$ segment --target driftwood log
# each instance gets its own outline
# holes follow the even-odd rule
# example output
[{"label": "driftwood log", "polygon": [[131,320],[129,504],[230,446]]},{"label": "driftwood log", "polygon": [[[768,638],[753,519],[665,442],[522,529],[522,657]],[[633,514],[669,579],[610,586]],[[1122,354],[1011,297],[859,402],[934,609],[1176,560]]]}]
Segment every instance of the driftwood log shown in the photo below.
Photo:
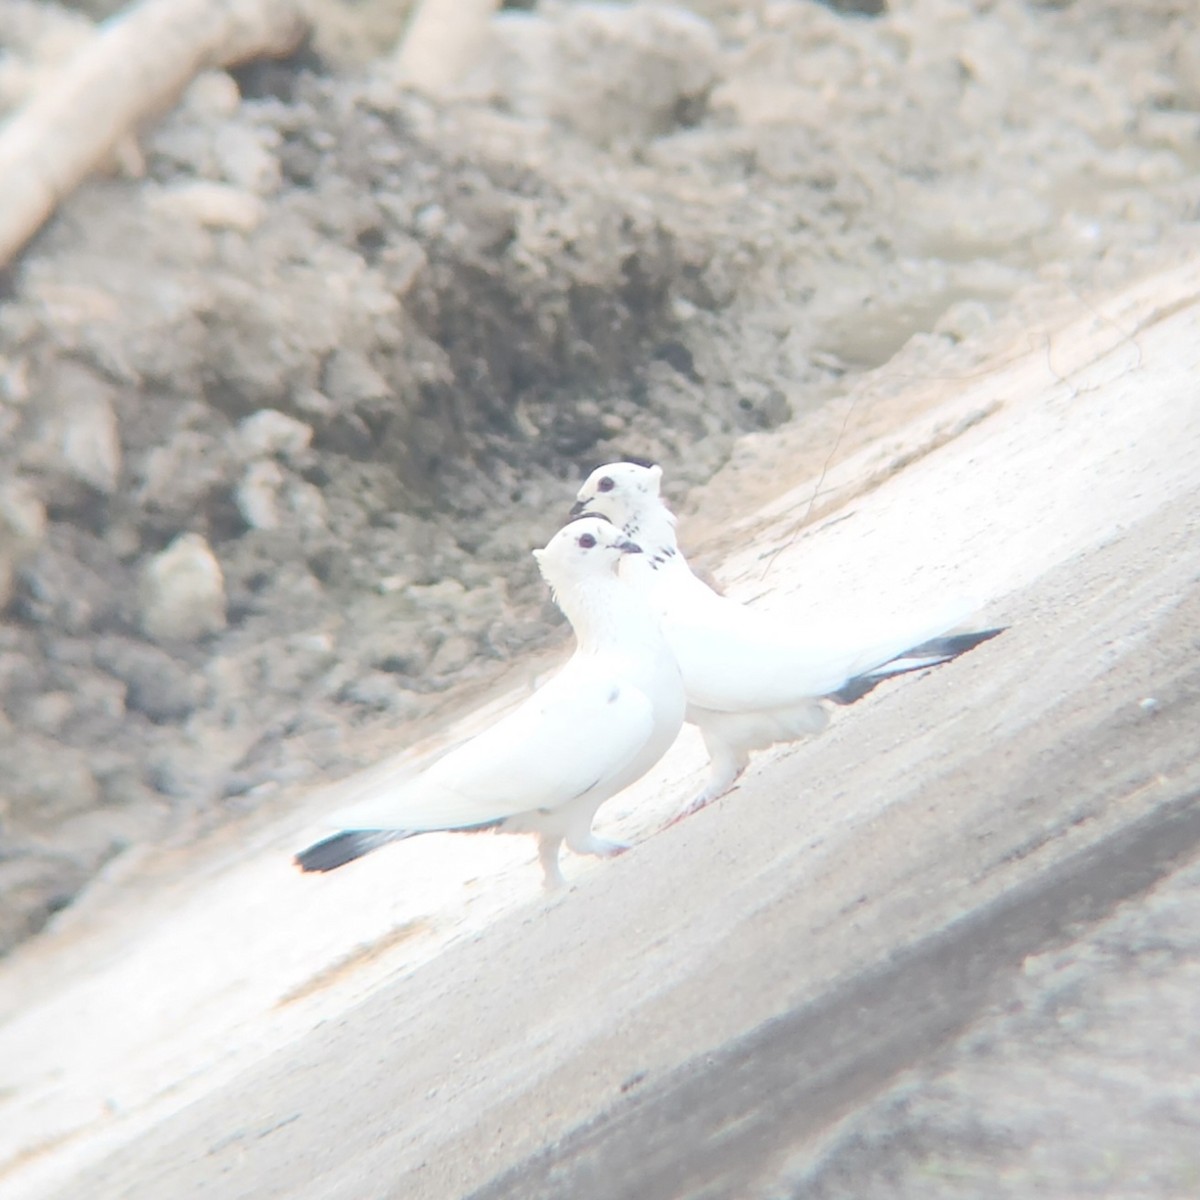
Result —
[{"label": "driftwood log", "polygon": [[116,147],[141,122],[169,108],[199,72],[216,67],[228,67],[258,57],[282,57],[297,47],[307,28],[300,0],[144,0],[101,26],[96,37],[72,57],[0,129],[0,267],[7,265],[80,182],[109,159]]}]

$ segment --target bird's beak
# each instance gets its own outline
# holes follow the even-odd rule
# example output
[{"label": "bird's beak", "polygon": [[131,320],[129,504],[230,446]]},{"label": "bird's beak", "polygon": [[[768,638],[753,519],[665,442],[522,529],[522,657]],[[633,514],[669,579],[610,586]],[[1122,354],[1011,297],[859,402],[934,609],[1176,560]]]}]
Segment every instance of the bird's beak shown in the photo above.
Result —
[{"label": "bird's beak", "polygon": [[583,515],[587,510],[591,498],[578,500],[572,507],[569,516],[573,520]]},{"label": "bird's beak", "polygon": [[624,538],[615,543],[615,547],[623,553],[639,554],[644,552],[638,544],[627,538]]}]

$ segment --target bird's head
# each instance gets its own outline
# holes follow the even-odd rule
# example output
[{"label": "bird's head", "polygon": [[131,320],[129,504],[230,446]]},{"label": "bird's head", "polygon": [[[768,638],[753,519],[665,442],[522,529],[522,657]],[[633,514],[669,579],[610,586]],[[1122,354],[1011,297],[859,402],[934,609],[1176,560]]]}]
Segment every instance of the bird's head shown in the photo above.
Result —
[{"label": "bird's head", "polygon": [[627,461],[606,464],[592,472],[577,493],[577,501],[571,511],[572,517],[587,513],[601,515],[627,531],[639,528],[646,517],[662,506],[659,499],[662,469],[658,464],[644,465]]},{"label": "bird's head", "polygon": [[626,555],[641,553],[641,547],[629,539],[620,527],[599,516],[585,516],[568,524],[558,531],[542,549],[534,549],[533,554],[544,577],[556,592],[592,577],[616,574],[620,560]]}]

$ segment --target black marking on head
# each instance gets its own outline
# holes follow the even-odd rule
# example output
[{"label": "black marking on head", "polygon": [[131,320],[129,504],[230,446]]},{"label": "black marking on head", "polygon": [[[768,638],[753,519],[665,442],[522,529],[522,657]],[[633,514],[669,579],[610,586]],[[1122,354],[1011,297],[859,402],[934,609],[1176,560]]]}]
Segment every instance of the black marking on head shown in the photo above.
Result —
[{"label": "black marking on head", "polygon": [[628,455],[622,460],[644,469],[650,469],[657,465],[654,459],[633,455]]},{"label": "black marking on head", "polygon": [[571,510],[569,523],[590,518],[604,521],[607,524],[612,525],[613,523],[605,514],[593,511],[586,508],[586,501],[576,503]]},{"label": "black marking on head", "polygon": [[611,704],[617,701],[620,695],[620,687],[614,687],[607,697],[607,703]]}]

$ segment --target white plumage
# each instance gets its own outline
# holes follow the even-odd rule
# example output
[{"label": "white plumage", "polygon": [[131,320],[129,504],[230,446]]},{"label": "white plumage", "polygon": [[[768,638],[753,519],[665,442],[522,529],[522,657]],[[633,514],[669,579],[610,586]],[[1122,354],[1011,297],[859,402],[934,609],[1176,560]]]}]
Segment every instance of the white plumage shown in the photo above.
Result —
[{"label": "white plumage", "polygon": [[589,512],[608,518],[642,546],[644,553],[621,571],[661,616],[666,637],[680,665],[688,701],[686,719],[700,727],[710,759],[710,776],[703,791],[679,812],[682,817],[726,792],[745,768],[751,751],[822,731],[829,719],[822,697],[849,704],[888,676],[943,662],[996,634],[999,630],[937,638],[967,615],[961,605],[893,629],[818,637],[717,594],[693,574],[677,545],[674,516],[660,496],[661,467],[619,462],[596,469],[580,488],[573,513]]},{"label": "white plumage", "polygon": [[620,560],[641,551],[616,525],[589,517],[567,525],[534,555],[576,637],[578,646],[568,664],[509,715],[449,753],[393,793],[337,812],[327,822],[341,831],[296,855],[302,870],[329,871],[389,841],[423,832],[491,828],[537,834],[547,887],[562,883],[557,853],[563,839],[577,853],[611,855],[626,847],[597,837],[590,828],[598,806],[643,775],[666,752],[682,726],[685,703],[680,671],[647,601],[617,575]]}]

